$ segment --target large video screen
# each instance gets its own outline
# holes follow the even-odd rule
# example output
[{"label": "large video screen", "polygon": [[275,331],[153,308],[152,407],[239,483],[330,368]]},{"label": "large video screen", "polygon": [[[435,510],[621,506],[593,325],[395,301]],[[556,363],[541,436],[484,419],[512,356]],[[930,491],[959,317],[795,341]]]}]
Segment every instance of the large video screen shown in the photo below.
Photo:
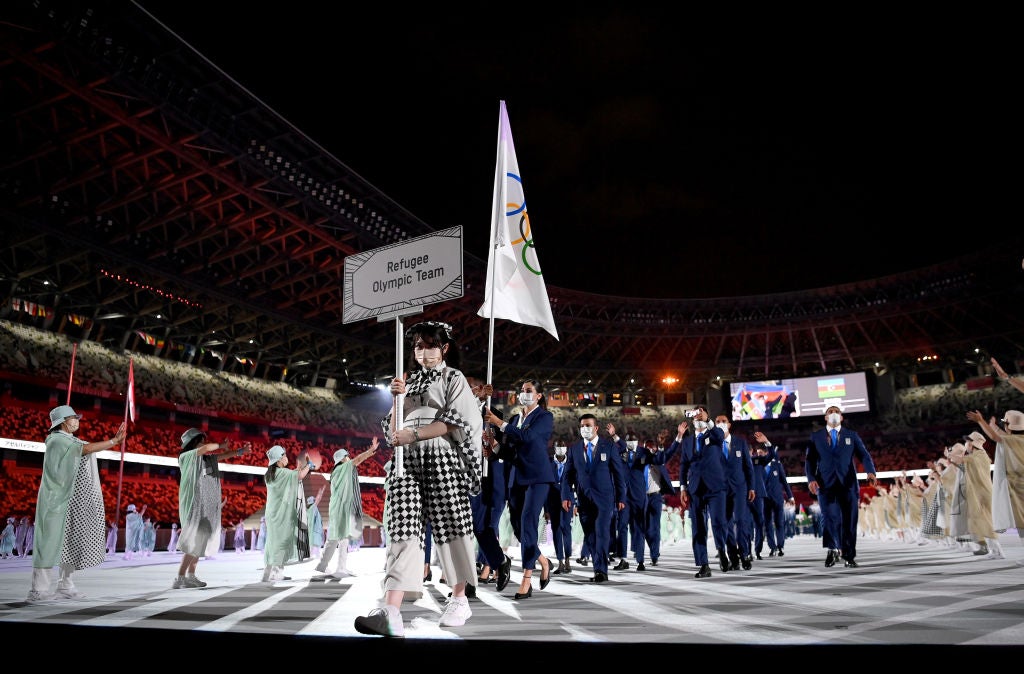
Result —
[{"label": "large video screen", "polygon": [[791,418],[823,415],[826,408],[833,404],[838,404],[845,414],[870,411],[867,380],[865,372],[823,375],[824,376],[730,383],[731,416],[734,421]]}]

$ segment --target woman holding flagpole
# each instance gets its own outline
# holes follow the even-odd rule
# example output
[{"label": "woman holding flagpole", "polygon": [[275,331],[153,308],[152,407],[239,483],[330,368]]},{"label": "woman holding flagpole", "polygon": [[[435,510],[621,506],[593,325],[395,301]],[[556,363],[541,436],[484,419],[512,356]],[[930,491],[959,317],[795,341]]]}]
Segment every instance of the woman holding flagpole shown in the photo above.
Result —
[{"label": "woman holding flagpole", "polygon": [[518,600],[532,597],[532,575],[538,561],[541,566],[540,589],[544,590],[550,579],[550,562],[539,550],[539,523],[544,505],[551,486],[555,481],[548,448],[554,428],[553,414],[548,410],[543,385],[539,380],[527,379],[520,384],[519,401],[524,408],[505,422],[489,409],[484,420],[499,429],[503,435],[501,455],[514,457],[512,471],[509,480],[509,507],[514,533],[520,542],[523,573],[520,589],[513,597]]},{"label": "woman holding flagpole", "polygon": [[449,324],[430,321],[411,326],[404,335],[413,348],[410,377],[397,376],[389,386],[393,397],[404,396],[401,421],[392,412],[382,422],[389,445],[405,447],[401,475],[392,466],[385,480],[385,505],[388,547],[384,583],[385,605],[355,619],[355,627],[360,633],[396,637],[405,636],[401,605],[406,593],[423,593],[423,541],[425,525],[429,521],[444,576],[453,590],[439,621],[440,626],[462,626],[471,615],[465,585],[476,580],[476,552],[470,496],[480,491],[479,465],[482,419],[476,396],[459,366],[460,355]]},{"label": "woman holding flagpole", "polygon": [[[106,527],[104,503],[95,452],[109,450],[123,442],[126,434],[126,424],[122,423],[112,438],[90,443],[74,436],[80,427],[80,417],[70,405],[60,405],[49,412],[49,431],[46,439],[42,473],[37,499],[31,588],[26,599],[29,603],[55,599],[74,599],[83,597],[76,589],[72,579],[72,572],[98,565],[105,560]],[[56,594],[51,587],[51,570],[59,564],[59,572]]]}]

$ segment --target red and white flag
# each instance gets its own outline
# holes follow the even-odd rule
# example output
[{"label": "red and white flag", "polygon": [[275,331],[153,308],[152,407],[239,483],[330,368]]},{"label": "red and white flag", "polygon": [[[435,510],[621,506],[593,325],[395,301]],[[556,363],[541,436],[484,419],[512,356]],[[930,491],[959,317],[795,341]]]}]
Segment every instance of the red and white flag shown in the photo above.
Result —
[{"label": "red and white flag", "polygon": [[129,368],[127,390],[126,398],[127,414],[132,422],[135,423],[136,411],[134,389],[134,376],[133,361],[130,359]]}]

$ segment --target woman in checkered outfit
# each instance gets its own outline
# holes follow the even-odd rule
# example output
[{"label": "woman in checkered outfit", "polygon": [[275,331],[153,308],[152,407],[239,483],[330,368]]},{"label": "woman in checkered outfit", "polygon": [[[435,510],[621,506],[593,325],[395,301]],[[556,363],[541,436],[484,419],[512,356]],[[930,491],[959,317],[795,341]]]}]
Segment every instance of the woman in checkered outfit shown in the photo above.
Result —
[{"label": "woman in checkered outfit", "polygon": [[431,321],[413,325],[405,334],[413,350],[409,380],[397,376],[389,387],[394,398],[404,395],[401,425],[391,413],[383,422],[387,441],[393,446],[405,446],[400,475],[394,460],[385,481],[388,549],[384,583],[385,605],[355,619],[355,627],[360,633],[397,637],[405,635],[400,607],[407,592],[421,594],[423,583],[423,530],[429,520],[443,575],[453,591],[438,623],[443,627],[462,626],[471,615],[465,585],[476,580],[476,553],[469,496],[480,491],[479,473],[482,421],[478,401],[463,373],[458,369],[459,353],[449,324]]},{"label": "woman in checkered outfit", "polygon": [[[46,439],[42,474],[36,504],[32,584],[26,601],[30,603],[55,599],[76,599],[84,596],[76,590],[72,577],[73,572],[98,565],[105,560],[105,512],[98,467],[95,452],[111,449],[124,441],[127,425],[122,423],[113,438],[89,443],[76,437],[81,417],[69,405],[62,405],[50,410],[50,428]],[[51,586],[51,570],[60,565],[56,593]]]}]

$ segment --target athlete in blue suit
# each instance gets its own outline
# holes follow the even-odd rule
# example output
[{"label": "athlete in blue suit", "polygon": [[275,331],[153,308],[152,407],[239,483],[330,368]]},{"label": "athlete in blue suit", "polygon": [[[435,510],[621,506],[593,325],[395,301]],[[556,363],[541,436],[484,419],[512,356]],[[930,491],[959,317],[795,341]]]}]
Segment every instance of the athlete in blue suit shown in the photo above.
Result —
[{"label": "athlete in blue suit", "polygon": [[721,570],[727,572],[730,566],[726,551],[726,503],[728,484],[722,452],[723,431],[710,423],[707,407],[699,406],[693,412],[694,434],[686,434],[690,424],[684,420],[678,425],[676,438],[666,451],[671,454],[680,452],[680,498],[682,507],[689,509],[692,527],[692,545],[696,564],[699,568],[695,578],[711,577],[707,548],[708,522],[710,517],[712,535],[716,546]]},{"label": "athlete in blue suit", "polygon": [[580,433],[582,438],[567,449],[567,465],[562,487],[562,507],[564,512],[571,512],[573,492],[575,493],[580,523],[586,539],[590,544],[594,568],[593,582],[601,583],[608,580],[608,559],[612,517],[625,507],[626,493],[626,468],[621,458],[617,447],[610,438],[600,437],[596,417],[588,413],[580,417]]},{"label": "athlete in blue suit", "polygon": [[859,512],[859,486],[854,458],[860,461],[871,484],[875,482],[875,465],[860,436],[854,431],[842,427],[842,412],[838,405],[827,405],[825,412],[826,427],[813,432],[806,451],[805,472],[810,493],[817,496],[822,512],[823,534],[823,547],[828,549],[824,566],[831,567],[842,557],[846,567],[857,567],[856,556],[857,529]]}]

